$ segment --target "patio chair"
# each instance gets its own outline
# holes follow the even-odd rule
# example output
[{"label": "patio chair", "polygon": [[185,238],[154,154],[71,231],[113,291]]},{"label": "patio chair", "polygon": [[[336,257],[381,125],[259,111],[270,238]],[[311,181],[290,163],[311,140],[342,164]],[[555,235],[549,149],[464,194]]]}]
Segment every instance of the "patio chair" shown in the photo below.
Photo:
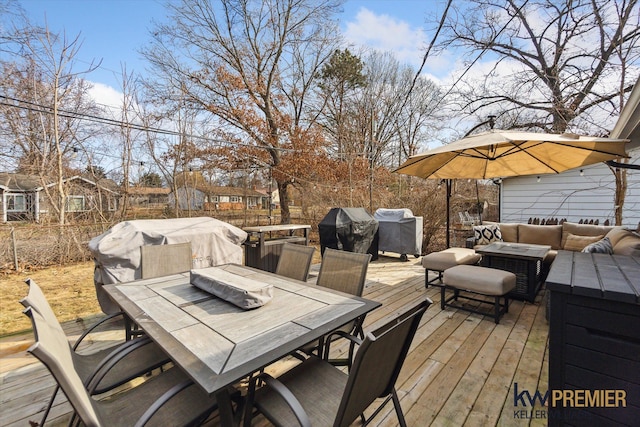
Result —
[{"label": "patio chair", "polygon": [[141,253],[141,276],[143,279],[163,276],[190,271],[192,269],[193,261],[191,246],[191,242],[159,245],[146,245],[140,247]]},{"label": "patio chair", "polygon": [[464,226],[471,226],[475,225],[474,221],[469,216],[468,212],[460,212],[462,211],[458,212],[461,224]]},{"label": "patio chair", "polygon": [[[95,388],[95,393],[103,393],[111,390],[133,379],[141,376],[169,362],[169,357],[154,343],[147,336],[115,344],[92,353],[80,353],[76,351],[85,338],[98,327],[123,314],[119,313],[107,316],[84,332],[71,347],[66,336],[52,309],[40,287],[31,279],[26,279],[29,289],[28,295],[19,302],[26,308],[30,307],[39,313],[59,336],[64,337],[70,349],[72,362],[82,381],[87,384],[101,367],[109,363],[119,351],[127,351],[126,356],[107,373],[102,380]],[[45,410],[40,425],[44,425],[59,389],[57,384]]]},{"label": "patio chair", "polygon": [[[358,296],[362,296],[366,279],[366,275],[371,258],[371,254],[357,253],[337,250],[329,248],[325,248],[317,280],[316,285]],[[357,335],[363,338],[362,323],[364,319],[360,318],[342,326],[339,330],[349,334]],[[301,350],[307,354],[315,353],[320,356],[325,341],[321,339],[318,343],[305,346]],[[340,359],[333,359],[330,361],[336,365],[349,365],[351,360],[354,347],[353,343],[350,343],[349,357]],[[339,338],[338,336],[333,336],[333,340]]]},{"label": "patio chair", "polygon": [[[348,337],[359,345],[350,373],[346,374],[323,359],[313,356],[288,371],[276,379],[264,373],[252,377],[249,385],[244,423],[245,427],[250,426],[254,408],[264,415],[268,420],[277,425],[328,426],[349,426],[356,418],[361,417],[364,425],[368,424],[391,399],[393,402],[400,426],[407,426],[395,388],[395,384],[421,319],[431,302],[427,299],[389,322],[373,332],[367,333],[363,341],[353,335]],[[385,399],[368,419],[364,418],[363,412],[378,398]],[[263,381],[265,385],[257,389],[258,381]]]},{"label": "patio chair", "polygon": [[36,342],[27,350],[45,365],[61,388],[75,411],[68,425],[105,426],[141,426],[146,424],[153,425],[192,425],[205,420],[216,408],[216,401],[203,393],[200,388],[194,385],[179,368],[173,367],[149,378],[139,385],[124,392],[111,395],[108,399],[98,400],[91,397],[95,391],[94,387],[118,360],[125,355],[126,351],[120,353],[108,364],[102,367],[98,375],[87,384],[83,382],[73,363],[73,353],[67,344],[66,337],[56,325],[50,322],[33,308],[29,307],[23,311],[32,321]]},{"label": "patio chair", "polygon": [[316,285],[324,287],[358,296],[362,296],[368,268],[371,258],[371,254],[348,252],[329,248],[325,248]]},{"label": "patio chair", "polygon": [[[154,245],[146,245],[140,246],[141,264],[141,279],[153,278],[191,271],[193,264],[193,259],[190,241],[183,243]],[[141,333],[139,326],[133,323],[127,317],[127,322],[126,326],[128,338],[142,334]]]},{"label": "patio chair", "polygon": [[277,274],[300,281],[307,281],[309,271],[315,249],[315,247],[289,243],[282,244],[282,249],[275,272]]}]

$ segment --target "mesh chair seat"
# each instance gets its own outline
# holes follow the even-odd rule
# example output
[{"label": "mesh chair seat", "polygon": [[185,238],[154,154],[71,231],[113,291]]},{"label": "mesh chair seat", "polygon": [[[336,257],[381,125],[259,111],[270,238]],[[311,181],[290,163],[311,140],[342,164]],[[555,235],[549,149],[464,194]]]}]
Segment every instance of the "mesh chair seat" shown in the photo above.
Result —
[{"label": "mesh chair seat", "polygon": [[[369,264],[371,260],[371,254],[356,253],[337,250],[329,248],[325,248],[316,285],[358,296],[362,296],[366,280],[366,276]],[[357,319],[337,329],[349,334],[356,334],[363,338],[361,326],[363,319]],[[318,343],[312,343],[301,348],[300,351],[307,354],[315,353],[320,356],[324,344],[322,340]],[[333,364],[349,365],[351,359],[353,347],[349,351],[349,357],[345,359],[333,360]]]},{"label": "mesh chair seat", "polygon": [[182,243],[158,245],[146,245],[140,247],[141,255],[141,277],[145,279],[163,276],[190,271],[193,265],[193,257],[190,242]]},{"label": "mesh chair seat", "polygon": [[[422,317],[431,302],[426,300],[402,314],[376,330],[367,334],[359,347],[348,375],[325,360],[312,356],[276,379],[264,373],[253,377],[250,382],[245,413],[245,427],[250,426],[254,407],[275,425],[331,426],[348,426],[379,398],[385,399],[382,403],[364,423],[364,426],[373,419],[388,402],[392,399],[400,426],[407,426],[395,388],[395,384]],[[260,388],[257,387],[259,381],[264,381],[266,385]],[[356,337],[351,337],[356,341],[361,341]]]},{"label": "mesh chair seat", "polygon": [[51,324],[33,308],[29,307],[23,312],[32,319],[36,343],[27,350],[46,366],[64,392],[74,410],[70,425],[82,423],[87,426],[120,426],[124,427],[144,425],[154,426],[175,425],[173,426],[193,425],[205,420],[217,407],[215,399],[209,397],[199,388],[193,384],[179,368],[173,367],[124,392],[113,395],[104,400],[96,400],[90,396],[95,384],[99,383],[102,375],[110,369],[107,364],[86,387],[74,366],[71,351],[65,336],[60,331],[55,324]]},{"label": "mesh chair seat", "polygon": [[284,243],[282,249],[275,272],[276,274],[300,281],[307,281],[309,271],[315,249],[313,246],[307,246],[289,243]]},{"label": "mesh chair seat", "polygon": [[[100,322],[86,330],[70,349],[70,356],[75,369],[80,377],[81,381],[86,385],[100,368],[104,364],[109,362],[111,356],[125,349],[129,349],[121,362],[114,365],[95,388],[94,393],[99,394],[113,389],[129,381],[168,363],[170,359],[160,348],[147,337],[136,338],[135,340],[124,341],[92,353],[82,354],[75,351],[89,333],[97,329],[104,322]],[[30,307],[39,313],[56,332],[60,336],[67,340],[66,336],[44,294],[35,281],[27,278],[26,282],[29,287],[28,295],[19,302],[26,308]],[[58,390],[56,386],[41,419],[40,425],[44,425]],[[103,320],[111,319],[124,314],[118,313],[109,316]],[[123,338],[126,333],[123,328]]]}]

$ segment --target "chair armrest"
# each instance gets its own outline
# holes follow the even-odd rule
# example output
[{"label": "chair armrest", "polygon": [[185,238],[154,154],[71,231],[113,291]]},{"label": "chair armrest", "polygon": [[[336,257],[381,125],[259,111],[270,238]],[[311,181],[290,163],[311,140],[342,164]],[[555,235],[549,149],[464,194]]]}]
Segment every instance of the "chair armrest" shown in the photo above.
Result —
[{"label": "chair armrest", "polygon": [[139,348],[152,342],[150,338],[146,337],[134,340],[127,341],[108,354],[98,365],[94,371],[85,381],[85,386],[90,395],[94,394],[99,384],[109,371],[113,367],[126,356]]},{"label": "chair armrest", "polygon": [[172,398],[183,390],[195,384],[190,380],[185,380],[173,386],[173,387],[168,390],[153,403],[144,413],[136,423],[134,427],[141,427],[145,425],[162,406]]},{"label": "chair armrest", "polygon": [[73,350],[76,350],[77,348],[88,334],[92,333],[96,328],[108,321],[113,319],[118,316],[125,316],[124,312],[118,312],[109,315],[92,325],[84,332],[82,334],[76,341],[73,345]]},{"label": "chair armrest", "polygon": [[354,345],[359,345],[362,343],[362,339],[354,335],[352,335],[343,331],[334,331],[326,336],[326,342],[324,346],[324,352],[322,356],[323,360],[328,360],[330,349],[331,342],[336,338],[344,338],[351,341],[350,347],[353,348]]},{"label": "chair armrest", "polygon": [[269,387],[281,397],[289,407],[302,427],[311,427],[311,423],[307,414],[298,400],[288,388],[281,382],[267,373],[262,373],[253,377],[250,382],[246,405],[245,422],[245,426],[250,425],[251,421],[251,410],[253,405],[256,385],[258,380],[263,381],[266,387]]}]

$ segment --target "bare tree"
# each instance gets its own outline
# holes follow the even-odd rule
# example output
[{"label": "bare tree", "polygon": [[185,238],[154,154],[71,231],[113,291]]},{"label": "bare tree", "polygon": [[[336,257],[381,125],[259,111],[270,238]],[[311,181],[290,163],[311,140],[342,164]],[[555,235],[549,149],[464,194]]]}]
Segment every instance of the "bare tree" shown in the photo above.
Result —
[{"label": "bare tree", "polygon": [[73,70],[76,56],[81,46],[79,36],[69,41],[64,33],[56,34],[47,29],[31,26],[26,19],[3,33],[3,49],[10,53],[6,57],[12,60],[0,60],[3,101],[0,109],[2,133],[2,143],[13,156],[16,171],[40,174],[44,185],[53,177],[56,183],[55,188],[44,186],[59,223],[65,224],[66,200],[64,182],[69,166],[70,157],[91,135],[94,129],[87,125],[80,126],[79,114],[95,112],[95,106],[86,92],[90,85],[80,77],[98,67],[91,64],[85,71],[77,72]]},{"label": "bare tree", "polygon": [[508,115],[517,121],[511,125],[523,128],[538,128],[559,133],[571,128],[587,128],[594,133],[607,133],[605,119],[619,111],[622,94],[630,90],[638,75],[638,69],[628,67],[637,61],[640,54],[640,10],[636,0],[531,0],[527,1],[505,0],[474,0],[469,2],[454,4],[455,12],[448,15],[441,47],[463,48],[474,61],[482,54],[495,58],[495,66],[481,78],[466,77],[459,86],[462,109],[470,114],[485,117],[489,114]]},{"label": "bare tree", "polygon": [[[347,51],[338,51],[323,69],[322,92],[326,106],[323,116],[323,124],[334,145],[333,155],[336,160],[348,163],[348,182],[350,194],[354,192],[354,186],[367,185],[369,192],[369,207],[373,210],[373,192],[376,168],[393,167],[400,158],[416,150],[419,143],[437,126],[438,116],[435,110],[439,97],[437,87],[425,78],[419,77],[413,86],[415,71],[409,66],[400,64],[392,53],[371,52],[363,60]],[[350,197],[350,206],[354,203]]]},{"label": "bare tree", "polygon": [[122,94],[121,115],[120,140],[122,149],[121,154],[121,163],[123,179],[122,180],[122,201],[120,207],[121,215],[122,219],[127,217],[127,211],[129,207],[131,174],[135,141],[135,136],[131,124],[133,121],[135,112],[136,92],[135,81],[132,74],[128,73],[125,65],[122,65],[121,76],[122,74],[122,82],[121,86]]},{"label": "bare tree", "polygon": [[[288,190],[293,174],[283,168],[283,154],[306,144],[314,136],[313,127],[314,118],[306,107],[319,67],[332,51],[337,33],[330,20],[340,2],[333,0],[276,0],[268,2],[240,0],[224,0],[217,2],[206,0],[185,0],[178,4],[170,3],[171,23],[157,26],[153,33],[153,43],[143,54],[152,66],[155,77],[156,98],[166,98],[178,93],[187,97],[187,102],[201,114],[211,114],[218,120],[210,126],[209,136],[228,141],[226,151],[231,155],[246,152],[243,157],[255,157],[272,166],[280,195],[282,223],[290,222]],[[257,152],[251,146],[261,148]]]}]

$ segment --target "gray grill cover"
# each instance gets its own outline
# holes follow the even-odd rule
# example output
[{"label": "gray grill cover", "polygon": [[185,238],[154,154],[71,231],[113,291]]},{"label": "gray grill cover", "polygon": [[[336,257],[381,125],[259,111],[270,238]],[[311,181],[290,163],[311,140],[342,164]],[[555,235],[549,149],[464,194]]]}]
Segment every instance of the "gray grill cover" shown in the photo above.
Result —
[{"label": "gray grill cover", "polygon": [[209,217],[141,220],[125,221],[117,224],[104,233],[92,239],[89,243],[89,249],[93,256],[95,264],[94,279],[98,300],[103,311],[108,314],[118,312],[118,307],[102,289],[102,285],[132,281],[141,278],[141,264],[140,247],[146,245],[157,245],[190,242],[193,255],[193,268],[201,268],[231,263],[242,264],[243,254],[242,243],[247,239],[247,233],[231,224]]},{"label": "gray grill cover", "polygon": [[415,217],[410,209],[388,209],[380,208],[374,214],[374,218],[378,221],[379,227],[379,236],[378,249],[383,252],[387,251],[402,254],[420,255],[423,237],[423,217]]}]

